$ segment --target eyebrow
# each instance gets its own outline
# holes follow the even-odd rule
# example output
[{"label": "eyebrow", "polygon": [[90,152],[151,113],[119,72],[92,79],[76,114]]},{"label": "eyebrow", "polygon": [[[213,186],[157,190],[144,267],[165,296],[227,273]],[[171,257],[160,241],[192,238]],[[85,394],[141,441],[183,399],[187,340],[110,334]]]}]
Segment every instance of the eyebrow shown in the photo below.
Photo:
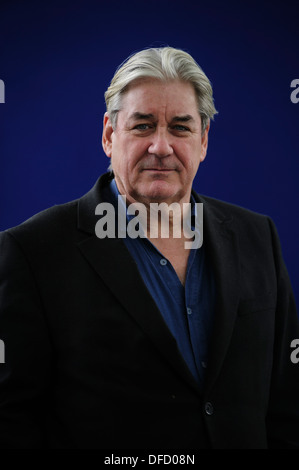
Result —
[{"label": "eyebrow", "polygon": [[143,113],[139,112],[135,112],[128,118],[134,120],[139,120],[154,119],[154,115],[150,113],[148,114]]},{"label": "eyebrow", "polygon": [[185,122],[194,121],[194,119],[191,115],[187,114],[188,115],[179,116],[175,116],[172,120],[172,122]]},{"label": "eyebrow", "polygon": [[[155,116],[151,113],[146,114],[144,113],[138,112],[134,112],[129,118],[129,119],[138,120],[145,120],[149,119],[151,120],[155,119]],[[172,122],[187,122],[194,121],[194,119],[191,115],[187,114],[187,115],[178,116],[174,116],[171,121]]]}]

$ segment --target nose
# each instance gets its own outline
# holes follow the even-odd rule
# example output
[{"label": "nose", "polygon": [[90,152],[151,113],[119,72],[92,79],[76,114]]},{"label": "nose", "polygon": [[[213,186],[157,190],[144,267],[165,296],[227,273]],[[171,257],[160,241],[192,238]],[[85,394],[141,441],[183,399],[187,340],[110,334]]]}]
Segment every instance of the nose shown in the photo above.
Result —
[{"label": "nose", "polygon": [[164,129],[158,129],[152,134],[151,138],[151,142],[148,148],[148,153],[152,155],[154,155],[160,158],[163,158],[168,156],[172,154],[173,153],[173,149],[171,143],[171,136],[168,132],[167,129],[163,128]]}]

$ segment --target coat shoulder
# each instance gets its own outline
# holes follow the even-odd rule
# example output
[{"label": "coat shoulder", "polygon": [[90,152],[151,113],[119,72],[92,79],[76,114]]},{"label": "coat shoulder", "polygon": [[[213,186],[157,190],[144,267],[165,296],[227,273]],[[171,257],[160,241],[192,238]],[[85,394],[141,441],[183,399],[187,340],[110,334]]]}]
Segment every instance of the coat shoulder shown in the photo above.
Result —
[{"label": "coat shoulder", "polygon": [[209,214],[212,214],[221,220],[229,220],[233,223],[245,223],[247,224],[258,223],[264,224],[266,221],[267,225],[271,219],[269,215],[257,212],[239,205],[220,200],[209,196],[201,195],[197,195],[199,200],[204,204],[204,211],[207,210]]},{"label": "coat shoulder", "polygon": [[4,237],[6,233],[11,236],[21,244],[27,244],[31,245],[36,244],[45,243],[49,240],[54,241],[63,236],[66,232],[70,233],[71,228],[76,228],[77,220],[77,212],[78,200],[74,200],[63,204],[53,206],[42,211],[34,215],[20,224],[14,227],[8,229],[4,232],[0,233],[0,237]]}]

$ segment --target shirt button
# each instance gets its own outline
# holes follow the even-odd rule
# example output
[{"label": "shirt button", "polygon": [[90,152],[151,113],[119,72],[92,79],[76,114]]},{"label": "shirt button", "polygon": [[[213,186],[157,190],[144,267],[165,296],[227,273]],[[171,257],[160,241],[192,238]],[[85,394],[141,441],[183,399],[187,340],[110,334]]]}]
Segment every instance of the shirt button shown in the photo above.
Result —
[{"label": "shirt button", "polygon": [[167,260],[165,259],[161,259],[160,262],[161,265],[164,266],[167,264]]},{"label": "shirt button", "polygon": [[202,360],[201,364],[203,368],[206,368],[207,367],[207,363],[203,361]]},{"label": "shirt button", "polygon": [[187,308],[187,313],[188,315],[192,314],[192,309],[191,308]]},{"label": "shirt button", "polygon": [[214,409],[212,404],[210,402],[206,402],[205,405],[205,413],[210,416],[214,413]]}]

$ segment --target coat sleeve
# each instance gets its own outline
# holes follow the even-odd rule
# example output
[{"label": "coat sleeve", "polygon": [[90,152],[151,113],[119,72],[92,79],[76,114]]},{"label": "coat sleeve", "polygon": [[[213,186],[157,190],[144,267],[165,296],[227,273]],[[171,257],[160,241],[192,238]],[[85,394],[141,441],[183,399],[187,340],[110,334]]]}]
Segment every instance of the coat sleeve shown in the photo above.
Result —
[{"label": "coat sleeve", "polygon": [[277,274],[277,294],[276,325],[273,358],[273,363],[271,387],[267,419],[268,442],[269,448],[282,448],[299,449],[299,363],[292,362],[291,356],[292,352],[291,343],[294,339],[299,339],[299,324],[294,297],[291,284],[282,255],[278,235],[273,222],[269,219],[271,233]]},{"label": "coat sleeve", "polygon": [[27,259],[18,243],[10,233],[3,231],[0,235],[0,338],[4,344],[5,358],[4,363],[0,363],[0,448],[11,449],[36,448],[43,447],[43,420],[46,403],[47,386],[50,379],[50,365],[51,349],[45,321],[43,315],[43,308],[34,277]]}]

